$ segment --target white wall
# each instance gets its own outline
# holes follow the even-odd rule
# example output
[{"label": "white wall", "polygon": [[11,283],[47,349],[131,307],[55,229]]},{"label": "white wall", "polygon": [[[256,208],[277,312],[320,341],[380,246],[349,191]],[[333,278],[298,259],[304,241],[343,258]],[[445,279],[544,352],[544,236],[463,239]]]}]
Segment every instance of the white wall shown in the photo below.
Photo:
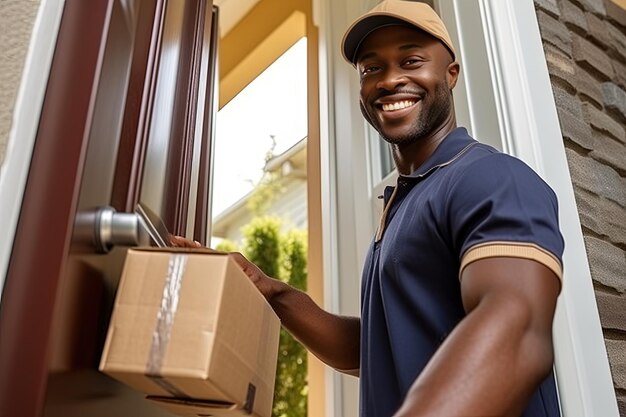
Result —
[{"label": "white wall", "polygon": [[[0,111],[1,117],[0,124],[6,131],[0,129],[0,156],[2,160],[0,167],[0,229],[3,233],[0,242],[0,297],[3,287],[27,176],[51,63],[64,4],[64,0],[42,0],[40,4],[36,1],[16,0],[0,1],[0,49],[3,57],[0,62],[1,92]],[[16,53],[14,57],[6,61],[8,52]],[[8,71],[5,85],[5,70]],[[11,20],[23,22],[14,24]],[[20,15],[24,11],[25,16]]]},{"label": "white wall", "polygon": [[26,57],[36,16],[40,5],[39,0],[26,1],[22,0],[2,0],[0,4],[0,136],[0,166],[4,160],[11,126],[19,86],[22,76]]},{"label": "white wall", "polygon": [[[265,214],[278,217],[283,221],[283,231],[295,228],[307,230],[307,184],[306,179],[296,178],[290,178],[282,183],[284,190],[273,199]],[[223,238],[240,243],[242,237],[241,229],[250,223],[254,216],[252,212],[245,207],[242,207],[233,218],[229,220],[228,226],[219,238]],[[222,225],[219,229],[223,229]]]}]

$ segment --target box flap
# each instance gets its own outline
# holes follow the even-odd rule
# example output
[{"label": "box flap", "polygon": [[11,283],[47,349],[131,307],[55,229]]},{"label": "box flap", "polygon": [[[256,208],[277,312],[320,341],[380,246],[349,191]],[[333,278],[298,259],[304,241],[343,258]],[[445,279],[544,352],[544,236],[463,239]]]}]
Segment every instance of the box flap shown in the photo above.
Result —
[{"label": "box flap", "polygon": [[237,408],[237,405],[233,403],[224,401],[201,400],[189,399],[183,399],[167,397],[157,396],[146,396],[146,400],[147,399],[154,402],[162,403],[183,405],[197,407],[205,408],[222,409],[228,409],[232,410]]},{"label": "box flap", "polygon": [[179,399],[166,397],[148,396],[147,400],[175,415],[186,417],[233,417],[237,416],[250,417],[255,417],[258,415],[249,413],[245,410],[237,407],[237,405],[227,402],[205,401],[190,399]]},{"label": "box flap", "polygon": [[129,249],[129,251],[146,252],[161,252],[182,253],[205,254],[217,255],[221,256],[225,256],[229,255],[229,252],[220,251],[205,247],[190,248],[188,247],[138,247],[140,246]]}]

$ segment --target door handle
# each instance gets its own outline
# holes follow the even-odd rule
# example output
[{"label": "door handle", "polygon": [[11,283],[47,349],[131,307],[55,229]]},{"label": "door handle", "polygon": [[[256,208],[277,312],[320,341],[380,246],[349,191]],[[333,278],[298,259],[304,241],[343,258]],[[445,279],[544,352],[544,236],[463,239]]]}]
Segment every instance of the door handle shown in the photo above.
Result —
[{"label": "door handle", "polygon": [[92,210],[82,211],[76,214],[72,243],[73,251],[86,252],[107,253],[115,246],[150,246],[150,235],[141,222],[139,215],[135,213],[119,213],[112,207],[106,206]]}]

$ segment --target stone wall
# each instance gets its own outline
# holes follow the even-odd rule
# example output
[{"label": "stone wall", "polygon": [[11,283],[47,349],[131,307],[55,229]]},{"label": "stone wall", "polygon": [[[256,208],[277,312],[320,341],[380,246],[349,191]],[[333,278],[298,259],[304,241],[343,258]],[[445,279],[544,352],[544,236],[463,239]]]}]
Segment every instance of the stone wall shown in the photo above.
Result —
[{"label": "stone wall", "polygon": [[626,135],[624,127],[626,123],[626,11],[611,0],[535,0],[538,19],[574,187],[602,324],[621,416],[626,417]]},{"label": "stone wall", "polygon": [[22,76],[25,59],[31,36],[33,26],[39,6],[40,0],[0,0],[0,166],[4,160],[8,137],[11,127],[14,107],[18,89]]}]

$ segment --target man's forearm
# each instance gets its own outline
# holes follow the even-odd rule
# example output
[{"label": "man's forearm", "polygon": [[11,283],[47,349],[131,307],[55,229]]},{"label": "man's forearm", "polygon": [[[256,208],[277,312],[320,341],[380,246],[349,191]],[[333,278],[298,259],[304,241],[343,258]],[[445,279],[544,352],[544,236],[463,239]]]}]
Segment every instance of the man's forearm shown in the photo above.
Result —
[{"label": "man's forearm", "polygon": [[333,315],[323,310],[305,293],[294,288],[283,282],[267,276],[256,266],[239,253],[231,253],[230,255],[270,304],[280,319],[285,328],[316,356],[329,365],[344,372],[354,374],[350,371],[358,370],[360,359],[360,322],[358,318]]},{"label": "man's forearm", "polygon": [[553,357],[551,339],[529,329],[528,317],[523,307],[509,303],[505,300],[485,300],[459,324],[440,348],[411,388],[403,405],[395,417],[438,416],[519,416],[536,387],[550,371]]},{"label": "man's forearm", "polygon": [[271,297],[270,303],[281,320],[283,326],[308,349],[325,363],[337,369],[357,376],[359,367],[360,335],[360,318],[334,315],[327,312],[321,308],[305,293],[295,289],[283,283],[276,283],[281,288]]}]

